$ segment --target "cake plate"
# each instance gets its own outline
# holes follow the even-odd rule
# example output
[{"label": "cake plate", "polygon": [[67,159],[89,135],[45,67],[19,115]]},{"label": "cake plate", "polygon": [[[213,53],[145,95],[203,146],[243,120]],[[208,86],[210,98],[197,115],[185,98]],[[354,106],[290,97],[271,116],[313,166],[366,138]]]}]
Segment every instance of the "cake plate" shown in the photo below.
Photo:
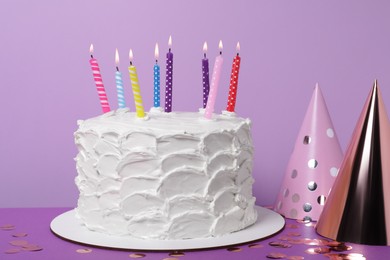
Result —
[{"label": "cake plate", "polygon": [[273,235],[282,229],[285,225],[285,221],[283,217],[274,211],[259,206],[255,206],[258,213],[258,219],[254,224],[242,230],[219,237],[178,240],[145,240],[122,236],[116,236],[104,234],[87,229],[75,215],[75,210],[68,211],[60,215],[53,219],[50,225],[52,232],[64,239],[79,243],[102,247],[121,249],[146,250],[181,250],[202,249],[234,245],[261,239]]}]

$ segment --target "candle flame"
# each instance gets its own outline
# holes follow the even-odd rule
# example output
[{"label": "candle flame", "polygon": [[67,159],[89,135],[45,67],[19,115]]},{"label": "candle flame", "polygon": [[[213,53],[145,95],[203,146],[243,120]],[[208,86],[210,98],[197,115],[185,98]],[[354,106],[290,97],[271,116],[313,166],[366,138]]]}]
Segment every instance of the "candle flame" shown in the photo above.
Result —
[{"label": "candle flame", "polygon": [[89,51],[92,56],[94,49],[93,44],[92,43],[90,46],[90,47]]},{"label": "candle flame", "polygon": [[168,45],[170,49],[172,46],[172,39],[171,34],[168,41]]},{"label": "candle flame", "polygon": [[118,50],[116,47],[115,58],[115,62],[118,67],[119,64],[119,55]]},{"label": "candle flame", "polygon": [[205,40],[203,47],[203,52],[206,53],[208,48],[207,43]]},{"label": "candle flame", "polygon": [[159,50],[158,43],[156,43],[155,46],[155,56],[156,62],[158,60],[159,56]]},{"label": "candle flame", "polygon": [[222,51],[223,47],[222,40],[220,40],[219,43],[219,50]]},{"label": "candle flame", "polygon": [[131,48],[129,52],[129,57],[131,63],[133,60],[133,52]]},{"label": "candle flame", "polygon": [[236,49],[237,53],[241,52],[240,51],[240,44],[241,43],[237,42]]}]

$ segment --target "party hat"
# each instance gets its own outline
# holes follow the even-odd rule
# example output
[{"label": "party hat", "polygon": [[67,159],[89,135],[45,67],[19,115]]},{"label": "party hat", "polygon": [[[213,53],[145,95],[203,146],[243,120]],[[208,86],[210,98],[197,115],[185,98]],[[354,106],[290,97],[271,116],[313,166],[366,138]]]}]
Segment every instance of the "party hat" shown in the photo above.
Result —
[{"label": "party hat", "polygon": [[318,84],[317,83],[298,136],[296,140],[295,146],[286,170],[284,181],[273,209],[288,218],[301,219],[309,221],[318,219],[322,211],[326,199],[338,173],[338,169],[341,163],[343,156],[341,148],[328,112],[326,104]]},{"label": "party hat", "polygon": [[333,188],[316,227],[317,232],[321,235],[339,241],[373,245],[390,245],[390,130],[388,118],[376,80],[364,107],[356,126],[348,149]]}]

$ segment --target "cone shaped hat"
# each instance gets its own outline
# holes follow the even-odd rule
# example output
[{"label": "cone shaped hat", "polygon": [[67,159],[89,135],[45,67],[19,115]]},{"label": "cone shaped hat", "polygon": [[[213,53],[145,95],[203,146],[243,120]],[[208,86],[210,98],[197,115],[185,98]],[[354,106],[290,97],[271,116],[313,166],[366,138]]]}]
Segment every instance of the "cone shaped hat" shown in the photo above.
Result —
[{"label": "cone shaped hat", "polygon": [[295,146],[286,170],[283,183],[273,209],[288,218],[310,220],[318,220],[323,208],[324,202],[335,180],[343,157],[339,142],[335,132],[333,126],[326,104],[318,84],[315,88],[302,125],[296,140]]},{"label": "cone shaped hat", "polygon": [[339,241],[373,245],[390,245],[390,131],[388,118],[376,80],[356,125],[353,135],[341,166],[338,176],[316,227],[317,232],[321,235]]}]

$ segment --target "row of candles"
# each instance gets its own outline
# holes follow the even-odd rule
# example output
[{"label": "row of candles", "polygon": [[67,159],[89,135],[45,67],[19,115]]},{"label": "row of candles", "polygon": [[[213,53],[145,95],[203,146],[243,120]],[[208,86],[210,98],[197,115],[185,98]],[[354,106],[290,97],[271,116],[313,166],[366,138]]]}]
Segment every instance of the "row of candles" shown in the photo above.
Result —
[{"label": "row of candles", "polygon": [[[214,108],[219,85],[223,62],[222,51],[222,40],[219,43],[219,55],[216,57],[212,73],[211,84],[209,78],[209,62],[206,54],[207,50],[207,43],[205,42],[203,47],[204,55],[202,62],[203,94],[203,107],[205,110],[204,118],[211,119]],[[136,68],[133,63],[133,53],[131,48],[129,52],[130,65],[128,68],[134,99],[137,117],[141,118],[145,117],[145,113],[143,105],[139,82]],[[168,42],[169,49],[166,55],[166,79],[165,102],[164,112],[172,112],[173,67],[172,37],[170,36]],[[241,59],[239,55],[240,46],[237,42],[237,53],[233,60],[230,81],[229,93],[226,110],[230,112],[235,112],[235,107],[239,72]],[[91,43],[90,50],[91,57],[90,62],[95,82],[103,113],[110,112],[110,107],[102,79],[97,59],[93,57],[93,46]],[[155,44],[155,56],[156,62],[153,68],[154,74],[154,107],[160,108],[160,67],[158,63],[159,53],[158,43]],[[122,108],[126,107],[122,74],[119,70],[119,59],[118,50],[116,50],[115,57],[116,66],[115,79],[117,89],[118,103],[118,107]]]}]

